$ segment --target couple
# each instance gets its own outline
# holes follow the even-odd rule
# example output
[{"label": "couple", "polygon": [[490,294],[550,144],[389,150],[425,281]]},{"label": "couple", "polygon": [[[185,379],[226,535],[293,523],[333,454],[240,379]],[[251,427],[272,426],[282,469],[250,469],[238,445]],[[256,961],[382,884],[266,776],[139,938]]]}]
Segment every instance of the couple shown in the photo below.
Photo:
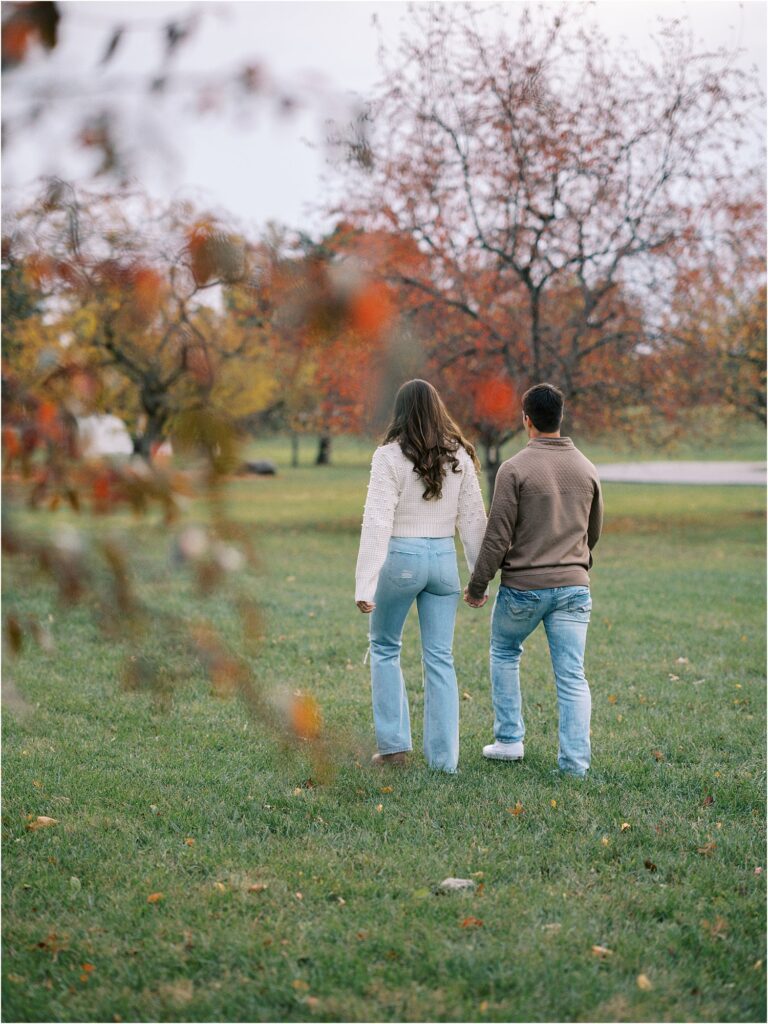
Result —
[{"label": "couple", "polygon": [[463,598],[472,608],[481,608],[488,600],[488,584],[501,568],[501,584],[493,607],[490,655],[495,742],[482,748],[485,758],[522,761],[524,732],[519,675],[522,643],[540,622],[544,622],[555,676],[559,709],[559,770],[582,778],[589,770],[591,695],[582,665],[591,606],[588,571],[602,525],[602,500],[597,470],[560,431],[564,405],[562,391],[549,384],[537,384],[523,395],[523,423],[530,439],[526,447],[500,467],[487,523],[477,472],[479,465],[473,447],[462,435],[433,386],[420,379],[403,384],[397,393],[392,421],[373,457],[356,570],[356,604],[362,613],[371,613],[370,654],[374,721],[378,750],[374,762],[400,764],[412,748],[408,703],[400,663],[402,630],[410,607],[416,599],[421,634],[424,681],[424,752],[429,766],[453,774],[457,768],[459,749],[459,700],[452,653],[454,623],[461,589],[453,537],[458,526],[471,576]]}]

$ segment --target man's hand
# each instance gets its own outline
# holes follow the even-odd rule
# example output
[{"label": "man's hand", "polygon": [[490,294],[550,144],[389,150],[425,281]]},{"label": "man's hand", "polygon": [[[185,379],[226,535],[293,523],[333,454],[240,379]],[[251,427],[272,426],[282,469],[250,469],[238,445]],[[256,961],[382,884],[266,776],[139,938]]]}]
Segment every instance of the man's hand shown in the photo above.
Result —
[{"label": "man's hand", "polygon": [[473,608],[482,608],[487,603],[489,595],[486,593],[480,598],[475,598],[470,595],[467,587],[465,587],[463,596],[466,603]]},{"label": "man's hand", "polygon": [[375,604],[369,602],[363,601],[357,601],[356,604],[358,608],[362,613],[366,614],[370,614],[375,608]]}]

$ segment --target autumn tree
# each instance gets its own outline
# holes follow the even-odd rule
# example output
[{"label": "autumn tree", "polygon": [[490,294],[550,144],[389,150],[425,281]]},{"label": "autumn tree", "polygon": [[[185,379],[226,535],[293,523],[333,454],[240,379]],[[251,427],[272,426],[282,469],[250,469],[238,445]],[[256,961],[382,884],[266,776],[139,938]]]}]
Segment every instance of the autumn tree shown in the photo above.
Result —
[{"label": "autumn tree", "polygon": [[654,386],[670,339],[664,327],[678,255],[701,232],[702,212],[722,203],[757,173],[749,146],[760,91],[723,53],[699,54],[682,26],[671,24],[659,33],[655,60],[615,51],[577,8],[514,9],[518,23],[512,35],[471,6],[432,5],[412,11],[413,25],[395,53],[383,51],[384,84],[341,149],[355,183],[345,208],[358,225],[409,235],[428,258],[428,272],[411,273],[391,264],[387,276],[466,327],[437,336],[432,350],[440,364],[500,374],[519,393],[533,382],[550,379],[564,388],[573,420],[582,428],[594,421],[620,423],[628,408],[665,398]]},{"label": "autumn tree", "polygon": [[110,406],[132,422],[137,451],[148,458],[154,445],[167,437],[177,415],[197,405],[221,409],[235,420],[266,403],[274,383],[268,372],[265,317],[242,323],[232,291],[237,287],[259,291],[258,269],[243,239],[186,205],[159,209],[137,194],[93,195],[55,181],[40,202],[17,219],[7,249],[21,248],[27,272],[46,295],[46,331],[30,337],[11,365],[36,352],[49,376],[65,365],[98,371],[101,378],[97,405]]}]

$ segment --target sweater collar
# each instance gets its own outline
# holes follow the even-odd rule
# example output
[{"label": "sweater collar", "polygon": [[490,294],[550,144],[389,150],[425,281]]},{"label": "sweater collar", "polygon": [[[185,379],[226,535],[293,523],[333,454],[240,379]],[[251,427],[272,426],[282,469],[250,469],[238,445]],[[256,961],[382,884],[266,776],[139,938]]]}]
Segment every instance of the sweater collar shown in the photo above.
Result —
[{"label": "sweater collar", "polygon": [[553,448],[562,449],[572,449],[575,447],[570,437],[549,438],[541,437],[538,437],[529,439],[527,447]]}]

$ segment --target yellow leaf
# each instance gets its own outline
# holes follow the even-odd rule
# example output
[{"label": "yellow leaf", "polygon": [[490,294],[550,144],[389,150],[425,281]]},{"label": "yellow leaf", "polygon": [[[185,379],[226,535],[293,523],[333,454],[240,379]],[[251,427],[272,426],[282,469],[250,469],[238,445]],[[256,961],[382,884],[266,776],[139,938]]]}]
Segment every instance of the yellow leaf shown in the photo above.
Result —
[{"label": "yellow leaf", "polygon": [[608,836],[603,836],[600,841],[602,845],[606,847],[610,845],[610,840]]},{"label": "yellow leaf", "polygon": [[599,945],[594,945],[591,947],[591,951],[594,955],[603,959],[613,955],[613,951],[605,946]]},{"label": "yellow leaf", "polygon": [[622,833],[627,831],[631,829],[631,825],[627,822],[623,822],[620,827],[620,830]]},{"label": "yellow leaf", "polygon": [[466,691],[463,691],[462,695],[462,699],[466,701],[472,701],[473,699],[470,693]]},{"label": "yellow leaf", "polygon": [[558,808],[557,807],[557,802],[554,798],[550,800],[550,806],[554,809]]},{"label": "yellow leaf", "polygon": [[150,894],[147,898],[147,902],[151,904],[156,904],[164,899],[164,894],[161,892],[155,892]]},{"label": "yellow leaf", "polygon": [[219,881],[213,883],[213,888],[220,892],[226,892],[226,885]]},{"label": "yellow leaf", "polygon": [[35,788],[42,788],[43,784],[44,783],[40,780],[36,779],[31,781],[33,782],[32,783]]},{"label": "yellow leaf", "polygon": [[34,820],[29,822],[26,826],[27,830],[33,831],[54,826],[59,823],[59,820],[48,816],[37,816]]},{"label": "yellow leaf", "polygon": [[292,983],[292,987],[297,991],[305,991],[309,990],[309,984],[305,980],[301,979],[295,979]]},{"label": "yellow leaf", "polygon": [[479,1012],[484,1013],[489,1009],[489,1000],[483,1000],[479,1006]]},{"label": "yellow leaf", "polygon": [[391,786],[385,786],[380,788],[380,793],[384,794],[388,794],[393,792],[393,787]]},{"label": "yellow leaf", "polygon": [[614,704],[616,703],[618,699],[617,695],[613,694],[609,694],[607,699],[609,703]]},{"label": "yellow leaf", "polygon": [[646,974],[642,973],[637,976],[636,982],[639,989],[645,991],[649,991],[653,988],[653,984]]}]

